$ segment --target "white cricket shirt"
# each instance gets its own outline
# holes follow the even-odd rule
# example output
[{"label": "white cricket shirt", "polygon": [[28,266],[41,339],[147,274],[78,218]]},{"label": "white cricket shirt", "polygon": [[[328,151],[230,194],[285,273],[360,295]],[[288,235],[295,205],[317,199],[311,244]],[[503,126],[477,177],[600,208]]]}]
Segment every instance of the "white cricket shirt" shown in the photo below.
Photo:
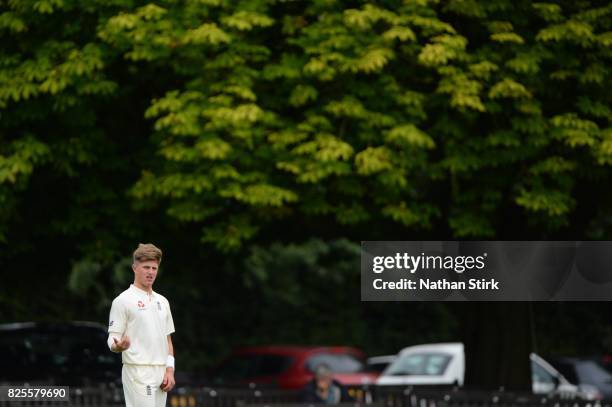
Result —
[{"label": "white cricket shirt", "polygon": [[167,336],[175,331],[172,317],[168,300],[163,296],[153,291],[151,294],[131,284],[130,287],[113,300],[110,313],[108,332],[129,336],[130,346],[127,350],[122,352],[122,360],[124,364],[147,365],[166,365],[167,357],[169,353]]}]

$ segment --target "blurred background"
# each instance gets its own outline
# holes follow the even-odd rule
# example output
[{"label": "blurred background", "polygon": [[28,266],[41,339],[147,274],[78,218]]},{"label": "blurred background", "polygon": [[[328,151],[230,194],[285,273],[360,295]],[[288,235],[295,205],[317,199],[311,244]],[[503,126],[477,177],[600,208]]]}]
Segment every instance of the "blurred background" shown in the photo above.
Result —
[{"label": "blurred background", "polygon": [[[69,359],[117,362],[117,356],[106,352],[102,327],[95,325],[57,326],[60,321],[88,321],[106,326],[111,300],[133,281],[130,255],[139,242],[153,242],[165,252],[155,289],[170,299],[176,327],[174,338],[179,370],[207,379],[234,350],[247,346],[344,346],[356,350],[362,372],[367,356],[393,356],[406,346],[466,340],[466,314],[481,315],[480,340],[500,343],[493,332],[512,332],[519,337],[526,367],[529,352],[570,365],[575,357],[588,357],[602,367],[612,351],[612,306],[608,303],[565,303],[501,304],[496,315],[489,304],[405,303],[361,303],[359,293],[359,243],[363,240],[494,239],[513,240],[609,240],[612,232],[611,182],[612,146],[611,107],[612,7],[607,1],[415,0],[397,1],[169,0],[152,3],[130,0],[21,0],[0,2],[0,323],[44,322],[48,325],[4,325],[0,333],[3,350],[13,346],[18,364],[24,349],[42,349],[51,364],[66,365]],[[73,332],[60,350],[57,332]]]}]

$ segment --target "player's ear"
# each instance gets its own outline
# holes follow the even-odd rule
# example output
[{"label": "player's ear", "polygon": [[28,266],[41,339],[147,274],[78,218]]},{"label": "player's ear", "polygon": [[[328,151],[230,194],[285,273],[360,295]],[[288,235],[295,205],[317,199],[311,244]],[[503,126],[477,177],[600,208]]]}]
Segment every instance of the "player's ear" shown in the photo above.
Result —
[{"label": "player's ear", "polygon": [[133,262],[132,267],[132,269],[135,273],[136,271],[136,262]]}]

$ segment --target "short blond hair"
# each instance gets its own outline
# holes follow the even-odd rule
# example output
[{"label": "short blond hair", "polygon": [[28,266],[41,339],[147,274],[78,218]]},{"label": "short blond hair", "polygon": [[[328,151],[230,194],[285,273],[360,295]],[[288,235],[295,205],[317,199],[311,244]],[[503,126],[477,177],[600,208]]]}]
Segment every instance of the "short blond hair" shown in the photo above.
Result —
[{"label": "short blond hair", "polygon": [[150,243],[144,244],[140,243],[136,249],[133,254],[133,259],[134,263],[137,262],[151,261],[153,260],[158,262],[158,264],[161,263],[162,257],[162,253],[161,249]]}]

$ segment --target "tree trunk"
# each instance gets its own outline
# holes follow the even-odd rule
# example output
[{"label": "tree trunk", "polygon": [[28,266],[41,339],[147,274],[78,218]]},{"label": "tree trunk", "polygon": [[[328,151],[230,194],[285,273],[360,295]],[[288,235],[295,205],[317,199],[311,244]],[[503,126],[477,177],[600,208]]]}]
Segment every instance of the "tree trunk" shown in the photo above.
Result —
[{"label": "tree trunk", "polygon": [[495,390],[502,388],[509,391],[532,391],[530,358],[532,339],[530,304],[525,302],[512,302],[508,303],[496,302],[471,302],[461,304],[460,311],[463,330],[463,340],[465,347],[466,368],[464,386],[470,389]]}]

